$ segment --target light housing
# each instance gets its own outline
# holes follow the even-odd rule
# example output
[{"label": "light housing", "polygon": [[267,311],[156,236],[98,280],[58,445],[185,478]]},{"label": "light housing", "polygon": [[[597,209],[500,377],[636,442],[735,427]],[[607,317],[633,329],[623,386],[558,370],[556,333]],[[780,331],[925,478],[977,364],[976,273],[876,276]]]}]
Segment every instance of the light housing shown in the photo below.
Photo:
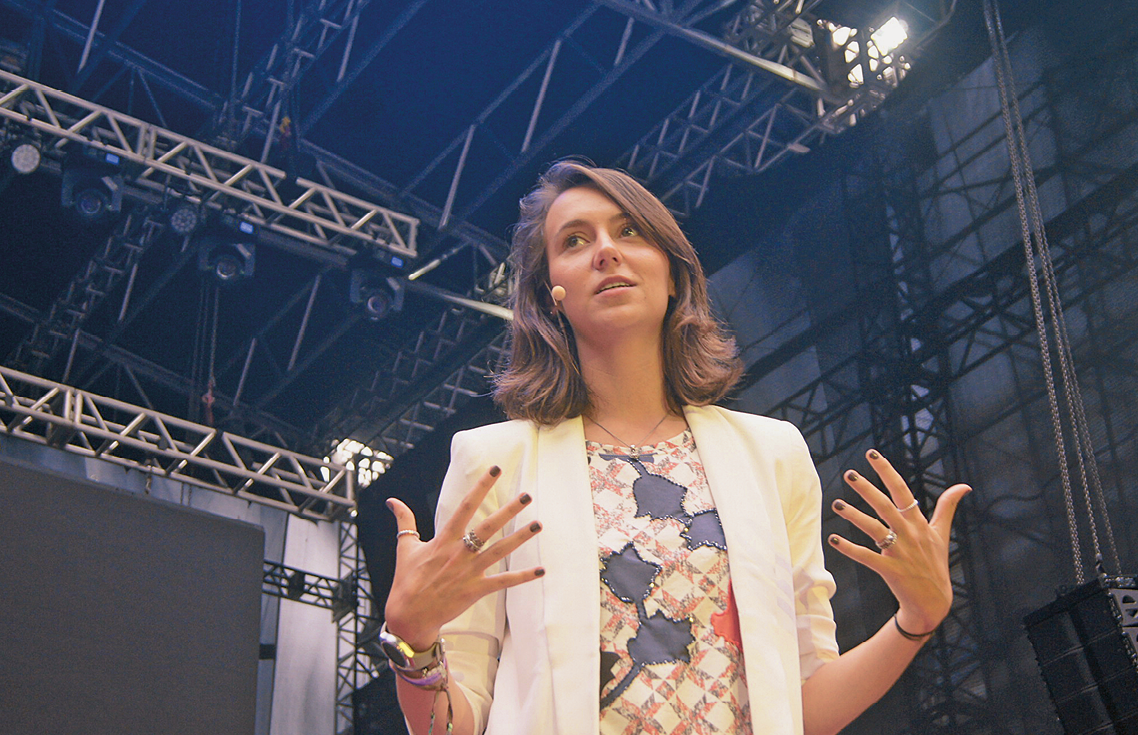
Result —
[{"label": "light housing", "polygon": [[124,187],[124,179],[120,170],[120,158],[116,154],[84,147],[80,152],[71,154],[63,163],[63,183],[61,191],[61,203],[63,207],[73,209],[80,220],[89,223],[96,222],[121,211]]},{"label": "light housing", "polygon": [[31,174],[38,169],[42,160],[42,152],[39,142],[30,138],[20,138],[9,148],[9,164],[16,173],[23,175]]},{"label": "light housing", "polygon": [[225,224],[212,227],[194,237],[198,252],[198,271],[209,274],[222,285],[229,286],[251,279],[255,275],[257,234],[255,226],[248,222],[233,220],[232,227]]}]

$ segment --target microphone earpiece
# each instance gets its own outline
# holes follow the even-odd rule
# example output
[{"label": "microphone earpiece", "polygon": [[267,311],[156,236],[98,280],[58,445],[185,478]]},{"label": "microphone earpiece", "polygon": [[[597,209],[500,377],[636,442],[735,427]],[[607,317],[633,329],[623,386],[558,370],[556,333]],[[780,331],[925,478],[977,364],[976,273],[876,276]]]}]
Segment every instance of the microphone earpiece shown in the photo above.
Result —
[{"label": "microphone earpiece", "polygon": [[555,285],[550,289],[550,293],[555,305],[563,301],[566,295],[566,290],[561,285]]}]

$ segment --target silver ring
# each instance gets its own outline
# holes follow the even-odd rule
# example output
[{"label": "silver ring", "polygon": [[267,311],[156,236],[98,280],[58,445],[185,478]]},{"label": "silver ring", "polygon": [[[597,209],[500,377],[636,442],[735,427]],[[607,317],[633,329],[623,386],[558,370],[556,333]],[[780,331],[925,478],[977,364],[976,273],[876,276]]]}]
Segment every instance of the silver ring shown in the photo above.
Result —
[{"label": "silver ring", "polygon": [[912,503],[903,508],[900,508],[899,511],[900,513],[904,513],[914,509],[918,507],[919,503],[915,498]]},{"label": "silver ring", "polygon": [[481,550],[485,543],[485,542],[478,537],[471,528],[462,538],[462,542],[469,551],[473,553],[477,553]]},{"label": "silver ring", "polygon": [[898,539],[897,535],[894,531],[890,530],[884,538],[875,542],[878,548],[883,551],[891,547],[896,543]]},{"label": "silver ring", "polygon": [[398,539],[404,536],[414,536],[417,540],[421,540],[419,532],[415,530],[410,529],[399,530],[395,537]]}]

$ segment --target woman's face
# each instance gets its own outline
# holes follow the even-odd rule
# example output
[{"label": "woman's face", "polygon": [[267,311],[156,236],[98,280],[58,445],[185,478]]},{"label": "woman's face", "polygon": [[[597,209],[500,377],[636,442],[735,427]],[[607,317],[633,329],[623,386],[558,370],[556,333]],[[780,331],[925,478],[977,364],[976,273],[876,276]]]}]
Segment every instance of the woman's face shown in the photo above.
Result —
[{"label": "woman's face", "polygon": [[626,212],[595,188],[583,186],[566,190],[555,199],[545,219],[544,231],[550,286],[562,286],[566,291],[560,307],[570,322],[579,342],[626,336],[629,329],[661,330],[670,297],[676,294],[667,254],[640,233]]}]

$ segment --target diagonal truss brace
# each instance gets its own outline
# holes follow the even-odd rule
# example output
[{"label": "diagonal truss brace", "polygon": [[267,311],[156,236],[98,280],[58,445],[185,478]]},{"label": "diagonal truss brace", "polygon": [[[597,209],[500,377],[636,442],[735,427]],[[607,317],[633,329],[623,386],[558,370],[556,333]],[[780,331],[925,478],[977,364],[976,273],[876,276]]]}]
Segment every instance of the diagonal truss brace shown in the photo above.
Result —
[{"label": "diagonal truss brace", "polygon": [[62,156],[70,142],[88,146],[116,156],[139,171],[133,178],[134,186],[167,193],[171,179],[178,182],[181,196],[193,203],[236,213],[249,222],[341,255],[350,256],[361,246],[375,246],[408,257],[415,257],[419,219],[345,194],[328,186],[302,179],[290,181],[284,171],[203,143],[15,75],[0,70],[0,115],[13,123],[30,127],[52,141],[50,151]]},{"label": "diagonal truss brace", "polygon": [[272,507],[312,520],[337,520],[355,507],[353,473],[343,466],[252,440],[205,426],[9,369],[0,366],[0,434],[55,447],[81,456],[95,458]]},{"label": "diagonal truss brace", "polygon": [[18,368],[30,367],[40,375],[48,363],[57,356],[64,347],[74,342],[78,332],[89,316],[126,275],[133,279],[139,259],[165,228],[164,223],[151,218],[144,212],[130,214],[119,223],[99,251],[72,280],[41,321],[37,322],[32,332],[16,349],[6,364]]}]

